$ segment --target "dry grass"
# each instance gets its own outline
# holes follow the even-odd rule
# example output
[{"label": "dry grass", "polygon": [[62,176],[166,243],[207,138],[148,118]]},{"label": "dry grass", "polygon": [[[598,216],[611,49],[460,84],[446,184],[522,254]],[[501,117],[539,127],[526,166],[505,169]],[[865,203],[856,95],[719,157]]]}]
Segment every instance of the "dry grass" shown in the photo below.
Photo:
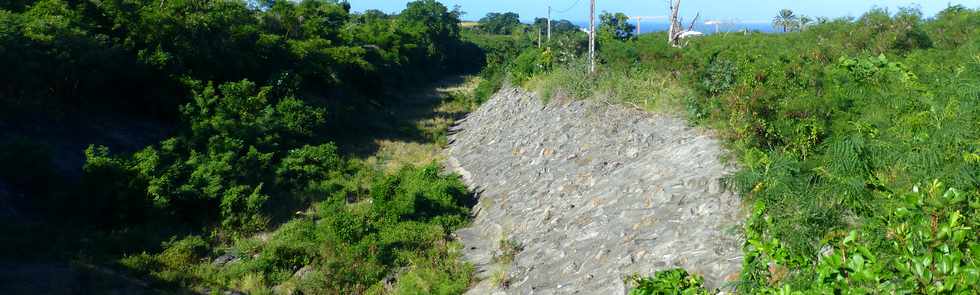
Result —
[{"label": "dry grass", "polygon": [[384,172],[392,172],[405,165],[412,165],[419,166],[434,162],[439,162],[443,160],[442,150],[447,143],[447,131],[459,117],[474,110],[477,106],[471,99],[473,91],[480,81],[479,77],[473,76],[463,77],[463,83],[451,83],[439,85],[433,92],[420,95],[436,95],[440,98],[436,105],[428,104],[406,103],[404,108],[414,108],[399,110],[403,113],[427,114],[414,120],[407,120],[401,128],[415,130],[422,135],[413,140],[405,139],[378,139],[373,142],[379,147],[376,153],[364,159],[365,164],[375,167]]},{"label": "dry grass", "polygon": [[433,143],[422,143],[393,140],[377,140],[376,142],[379,147],[378,151],[373,155],[365,159],[365,164],[376,167],[381,171],[388,173],[392,173],[404,165],[412,165],[419,166],[443,159],[441,153],[442,147]]},{"label": "dry grass", "polygon": [[585,67],[574,65],[569,65],[555,70],[549,73],[536,76],[525,84],[524,88],[534,91],[540,97],[546,101],[553,99],[596,99],[633,106],[651,112],[676,114],[685,112],[684,98],[693,95],[693,91],[677,79],[649,70],[614,70],[608,69],[601,71],[594,76],[588,75]]}]

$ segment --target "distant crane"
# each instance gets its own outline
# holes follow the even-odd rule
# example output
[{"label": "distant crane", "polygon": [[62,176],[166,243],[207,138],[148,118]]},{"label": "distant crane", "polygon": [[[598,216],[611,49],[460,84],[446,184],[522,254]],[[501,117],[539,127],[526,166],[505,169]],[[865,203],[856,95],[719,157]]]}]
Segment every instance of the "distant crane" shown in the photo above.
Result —
[{"label": "distant crane", "polygon": [[642,33],[641,26],[641,22],[644,20],[665,19],[667,19],[667,17],[666,16],[631,16],[628,18],[636,20],[637,25],[636,26],[636,35],[638,36]]}]

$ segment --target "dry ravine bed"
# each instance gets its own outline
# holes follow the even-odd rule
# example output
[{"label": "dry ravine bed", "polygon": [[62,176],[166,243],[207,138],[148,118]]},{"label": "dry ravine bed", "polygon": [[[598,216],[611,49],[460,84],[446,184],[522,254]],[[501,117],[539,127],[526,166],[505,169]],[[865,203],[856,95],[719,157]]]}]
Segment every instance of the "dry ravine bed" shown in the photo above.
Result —
[{"label": "dry ravine bed", "polygon": [[633,274],[650,275],[659,270],[681,267],[704,276],[709,287],[720,287],[737,277],[742,262],[740,227],[742,217],[739,197],[722,186],[721,180],[733,170],[720,159],[724,152],[718,140],[675,117],[660,115],[596,101],[545,102],[519,89],[504,89],[452,128],[446,155],[447,166],[461,174],[469,187],[480,194],[472,226],[455,233],[465,246],[464,256],[477,267],[479,283],[470,294],[623,294],[629,291],[623,278]]}]

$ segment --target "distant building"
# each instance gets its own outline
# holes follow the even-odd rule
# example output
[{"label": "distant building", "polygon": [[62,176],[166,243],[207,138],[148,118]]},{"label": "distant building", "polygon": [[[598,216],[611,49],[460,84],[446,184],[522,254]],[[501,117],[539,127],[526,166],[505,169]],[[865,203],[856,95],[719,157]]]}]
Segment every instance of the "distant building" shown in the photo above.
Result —
[{"label": "distant building", "polygon": [[704,35],[704,33],[696,31],[685,31],[681,33],[680,33],[678,37],[681,39],[685,39],[691,37],[699,37]]}]

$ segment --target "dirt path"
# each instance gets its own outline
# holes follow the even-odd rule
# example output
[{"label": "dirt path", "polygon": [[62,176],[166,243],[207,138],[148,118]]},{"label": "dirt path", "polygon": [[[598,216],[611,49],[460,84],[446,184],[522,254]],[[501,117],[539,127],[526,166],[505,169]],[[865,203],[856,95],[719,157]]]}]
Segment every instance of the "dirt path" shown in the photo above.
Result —
[{"label": "dirt path", "polygon": [[724,153],[717,140],[687,125],[683,120],[591,101],[544,104],[521,90],[503,90],[451,130],[459,132],[449,137],[448,165],[463,175],[468,185],[481,194],[473,226],[456,233],[465,246],[465,257],[477,266],[478,276],[482,281],[470,294],[626,294],[623,277],[633,274],[649,275],[658,270],[682,267],[705,276],[709,286],[717,287],[736,277],[741,267],[739,198],[724,189],[720,180],[732,170],[718,159]]},{"label": "dirt path", "polygon": [[446,143],[446,130],[456,121],[472,110],[472,107],[451,100],[452,96],[469,92],[475,85],[476,78],[472,76],[451,76],[429,85],[414,89],[407,90],[390,100],[391,104],[384,106],[372,113],[366,114],[358,120],[357,130],[350,130],[338,142],[340,149],[346,153],[365,160],[368,164],[375,165],[382,170],[390,171],[406,164],[421,165],[443,159],[442,150]]}]

